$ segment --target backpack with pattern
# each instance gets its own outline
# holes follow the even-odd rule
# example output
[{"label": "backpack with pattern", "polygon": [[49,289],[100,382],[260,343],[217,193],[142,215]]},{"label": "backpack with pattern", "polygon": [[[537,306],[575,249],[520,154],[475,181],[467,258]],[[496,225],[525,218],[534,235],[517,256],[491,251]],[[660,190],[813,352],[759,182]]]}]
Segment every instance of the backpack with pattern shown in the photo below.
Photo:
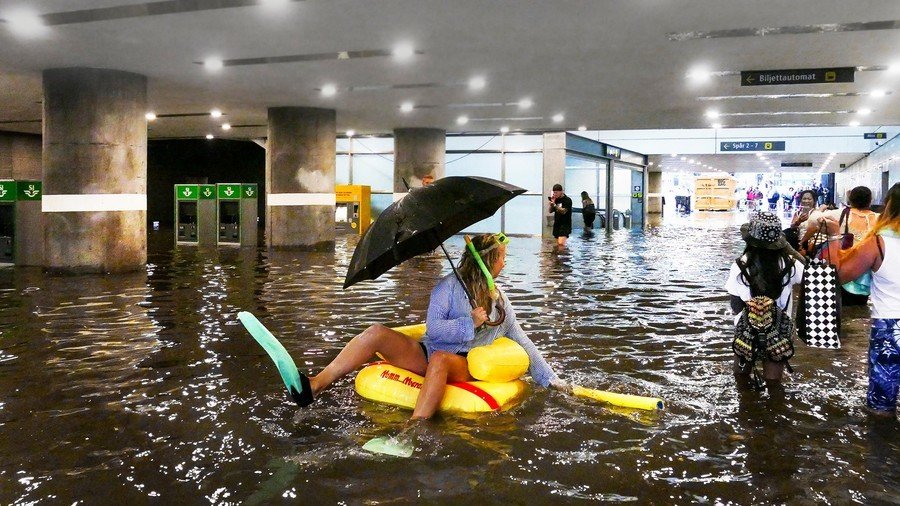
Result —
[{"label": "backpack with pattern", "polygon": [[747,301],[735,328],[735,335],[732,345],[733,352],[744,361],[752,363],[762,360],[777,362],[787,361],[795,354],[792,339],[793,323],[790,317],[777,304],[774,300],[766,296],[757,296]]}]

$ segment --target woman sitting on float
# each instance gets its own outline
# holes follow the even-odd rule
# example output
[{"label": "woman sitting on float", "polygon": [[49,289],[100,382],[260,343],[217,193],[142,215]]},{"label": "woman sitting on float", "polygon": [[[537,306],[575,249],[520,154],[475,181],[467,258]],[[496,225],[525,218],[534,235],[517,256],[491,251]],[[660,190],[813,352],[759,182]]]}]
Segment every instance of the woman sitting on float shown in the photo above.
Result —
[{"label": "woman sitting on float", "polygon": [[448,382],[473,381],[468,369],[467,354],[473,348],[490,344],[499,337],[507,337],[523,347],[530,361],[529,373],[537,384],[570,392],[572,387],[560,379],[523,331],[507,298],[493,286],[493,278],[499,275],[505,264],[507,237],[501,233],[480,235],[468,242],[458,269],[478,306],[472,309],[466,292],[454,274],[446,275],[432,291],[426,321],[426,333],[421,342],[380,324],[373,325],[351,340],[331,363],[317,375],[308,378],[301,374],[303,391],[298,402],[301,406],[308,405],[323,390],[335,381],[362,366],[377,353],[393,365],[424,376],[424,382],[412,415],[413,419],[429,419],[438,408]]}]

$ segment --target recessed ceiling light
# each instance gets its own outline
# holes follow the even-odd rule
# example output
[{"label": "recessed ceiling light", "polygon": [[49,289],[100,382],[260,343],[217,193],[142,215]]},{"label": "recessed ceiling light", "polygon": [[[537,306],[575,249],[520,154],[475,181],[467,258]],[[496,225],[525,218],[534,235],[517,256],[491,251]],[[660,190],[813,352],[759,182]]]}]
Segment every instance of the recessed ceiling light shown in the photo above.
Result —
[{"label": "recessed ceiling light", "polygon": [[225,123],[221,125],[222,130],[228,131],[229,130],[232,128],[230,124],[229,123]]},{"label": "recessed ceiling light", "polygon": [[531,99],[527,98],[522,98],[518,103],[519,108],[523,109],[527,109],[533,106],[533,102]]},{"label": "recessed ceiling light", "polygon": [[401,104],[400,109],[403,112],[411,112],[414,108],[414,104],[411,102],[405,102]]},{"label": "recessed ceiling light", "polygon": [[868,115],[872,112],[872,110],[868,108],[863,108],[858,110],[858,114],[863,116]]},{"label": "recessed ceiling light", "polygon": [[707,110],[705,114],[707,118],[713,119],[717,118],[721,115],[720,114],[717,110],[713,109],[709,109],[711,110]]},{"label": "recessed ceiling light", "polygon": [[412,58],[415,53],[415,51],[411,44],[406,43],[403,43],[396,45],[392,52],[395,59],[399,61],[406,61]]},{"label": "recessed ceiling light", "polygon": [[582,125],[578,127],[578,131],[586,131],[587,129],[587,127],[583,125]]},{"label": "recessed ceiling light", "polygon": [[456,123],[459,125],[465,125],[467,122],[468,124],[469,119],[467,116],[461,116],[457,118]]},{"label": "recessed ceiling light", "polygon": [[145,119],[148,121],[153,121],[157,119],[157,115],[153,112],[147,112],[145,115]]},{"label": "recessed ceiling light", "polygon": [[262,5],[271,7],[280,6],[286,5],[290,3],[290,0],[259,0]]},{"label": "recessed ceiling light", "polygon": [[555,114],[552,118],[553,122],[558,123],[562,122],[565,119],[563,114]]},{"label": "recessed ceiling light", "polygon": [[346,131],[346,136],[349,138],[354,136],[356,132],[355,131],[351,129]]},{"label": "recessed ceiling light", "polygon": [[654,162],[650,161],[648,165],[651,166],[655,165],[654,164]]},{"label": "recessed ceiling light", "polygon": [[500,132],[503,134],[505,134],[509,132],[510,131],[509,127],[505,126],[504,126],[500,128]]},{"label": "recessed ceiling light", "polygon": [[222,59],[215,57],[211,57],[204,60],[204,67],[209,71],[217,71],[222,69],[224,65]]},{"label": "recessed ceiling light", "polygon": [[690,79],[695,82],[705,82],[709,80],[711,76],[711,72],[706,69],[701,67],[697,67],[689,71],[687,75],[688,79]]},{"label": "recessed ceiling light", "polygon": [[874,90],[870,92],[870,96],[877,98],[884,97],[886,93],[885,92],[884,90]]},{"label": "recessed ceiling light", "polygon": [[679,155],[676,153],[672,153],[671,155],[672,157],[676,157]]},{"label": "recessed ceiling light", "polygon": [[478,90],[483,89],[486,85],[486,81],[483,77],[477,76],[470,79],[468,85],[471,90]]},{"label": "recessed ceiling light", "polygon": [[851,127],[856,127],[860,126],[860,122],[855,120],[851,121],[847,124]]},{"label": "recessed ceiling light", "polygon": [[222,115],[222,111],[218,109],[213,109],[212,111],[211,109],[210,116],[213,118],[220,118]]},{"label": "recessed ceiling light", "polygon": [[887,70],[888,73],[893,74],[900,73],[900,64],[896,63],[891,63],[893,64],[888,65]]},{"label": "recessed ceiling light", "polygon": [[33,37],[41,35],[48,30],[42,19],[38,14],[28,10],[18,10],[5,14],[4,18],[9,28],[15,35],[25,37]]},{"label": "recessed ceiling light", "polygon": [[321,94],[326,97],[330,97],[335,95],[337,91],[336,85],[328,84],[324,85],[321,89]]},{"label": "recessed ceiling light", "polygon": [[214,139],[213,133],[212,135],[211,133],[206,135],[206,139],[210,140]]},{"label": "recessed ceiling light", "polygon": [[685,161],[688,159],[684,156],[683,156],[679,158],[683,161]]},{"label": "recessed ceiling light", "polygon": [[720,123],[714,123],[713,125],[712,123],[712,128],[715,129],[720,129],[722,128],[722,124]]}]

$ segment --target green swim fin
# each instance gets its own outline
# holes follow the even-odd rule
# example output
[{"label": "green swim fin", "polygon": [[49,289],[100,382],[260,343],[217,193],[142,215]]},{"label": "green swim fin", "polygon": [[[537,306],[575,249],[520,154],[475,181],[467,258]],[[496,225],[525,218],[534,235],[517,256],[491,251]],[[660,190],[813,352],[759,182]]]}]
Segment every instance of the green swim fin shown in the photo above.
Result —
[{"label": "green swim fin", "polygon": [[405,458],[411,457],[415,449],[411,441],[403,441],[395,437],[378,437],[369,441],[363,445],[363,449],[373,453],[382,454]]},{"label": "green swim fin", "polygon": [[299,405],[306,405],[301,402],[305,397],[312,399],[309,387],[304,388],[306,382],[302,381],[301,376],[293,360],[284,347],[253,314],[246,312],[239,312],[237,317],[253,337],[265,350],[276,365],[290,395]]}]

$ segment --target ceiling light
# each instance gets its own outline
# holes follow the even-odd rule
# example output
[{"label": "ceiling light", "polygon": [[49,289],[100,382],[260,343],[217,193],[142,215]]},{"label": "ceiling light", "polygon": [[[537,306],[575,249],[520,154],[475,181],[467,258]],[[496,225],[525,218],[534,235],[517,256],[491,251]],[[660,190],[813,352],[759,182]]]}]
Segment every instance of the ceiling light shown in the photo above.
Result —
[{"label": "ceiling light", "polygon": [[9,28],[15,35],[25,37],[33,37],[41,35],[48,30],[42,19],[38,14],[27,10],[18,10],[6,14],[4,18]]},{"label": "ceiling light", "polygon": [[655,165],[654,164],[654,162],[650,161],[648,165],[651,166]]},{"label": "ceiling light", "polygon": [[886,93],[885,92],[884,90],[873,90],[869,95],[875,98],[879,98],[884,97]]},{"label": "ceiling light", "polygon": [[887,71],[888,73],[893,74],[900,73],[900,64],[894,63],[889,65],[888,64]]},{"label": "ceiling light", "polygon": [[260,3],[265,6],[270,6],[270,7],[286,5],[290,3],[290,0],[260,0]]},{"label": "ceiling light", "polygon": [[469,119],[467,116],[461,116],[457,118],[456,123],[459,125],[464,125],[468,123]]},{"label": "ceiling light", "polygon": [[483,89],[486,85],[486,80],[482,77],[478,76],[470,79],[468,85],[471,90],[478,90]]},{"label": "ceiling light", "polygon": [[564,119],[564,115],[562,114],[555,114],[552,118],[553,122],[558,123],[562,122]]},{"label": "ceiling light", "polygon": [[518,103],[519,108],[523,109],[527,109],[533,106],[533,102],[531,99],[527,98],[522,98]]},{"label": "ceiling light", "polygon": [[219,58],[211,57],[204,60],[204,67],[209,71],[217,71],[222,69],[225,63]]},{"label": "ceiling light", "polygon": [[218,109],[213,109],[212,111],[211,109],[210,116],[213,118],[220,118],[222,115],[222,111]]},{"label": "ceiling light", "polygon": [[400,109],[403,112],[411,112],[414,108],[414,104],[411,102],[405,102],[401,104]]},{"label": "ceiling light", "polygon": [[351,129],[346,131],[346,135],[349,139],[350,138],[354,136],[356,132],[355,131]]},{"label": "ceiling light", "polygon": [[336,85],[328,84],[324,85],[321,89],[321,94],[326,97],[330,97],[335,95],[337,91]]},{"label": "ceiling light", "polygon": [[855,120],[851,121],[847,124],[851,127],[856,127],[860,126],[860,122]]},{"label": "ceiling light", "polygon": [[679,158],[683,161],[685,161],[688,159],[684,156],[683,156]]},{"label": "ceiling light", "polygon": [[147,112],[145,115],[145,119],[148,121],[153,121],[157,119],[157,115],[153,112]]},{"label": "ceiling light", "polygon": [[395,59],[399,61],[406,61],[412,58],[415,53],[414,49],[411,44],[405,43],[401,43],[394,48],[392,53]]},{"label": "ceiling light", "polygon": [[690,159],[689,162],[689,163],[694,164],[695,162],[695,160],[694,159]]},{"label": "ceiling light", "polygon": [[206,135],[206,139],[210,140],[214,139],[213,133],[212,135],[211,133]]},{"label": "ceiling light", "polygon": [[705,114],[707,118],[713,119],[717,118],[721,115],[720,114],[717,110],[713,109],[709,109],[711,110],[707,110]]},{"label": "ceiling light", "polygon": [[504,126],[500,128],[500,132],[503,134],[505,134],[509,132],[510,131],[509,127],[505,126]]},{"label": "ceiling light", "polygon": [[587,127],[583,125],[582,125],[578,127],[578,131],[586,131],[587,129]]},{"label": "ceiling light", "polygon": [[222,130],[228,131],[229,130],[232,128],[230,124],[229,123],[225,123],[221,125]]},{"label": "ceiling light", "polygon": [[868,108],[863,108],[857,111],[859,115],[864,115],[862,116],[869,115],[872,111],[872,110]]},{"label": "ceiling light", "polygon": [[704,68],[695,68],[688,72],[687,77],[692,80],[699,83],[708,81],[711,76],[711,72]]},{"label": "ceiling light", "polygon": [[679,155],[676,153],[672,153],[671,155],[672,157],[676,157]]},{"label": "ceiling light", "polygon": [[722,124],[720,123],[714,123],[713,125],[712,123],[712,128],[715,129],[720,129],[722,128]]}]

